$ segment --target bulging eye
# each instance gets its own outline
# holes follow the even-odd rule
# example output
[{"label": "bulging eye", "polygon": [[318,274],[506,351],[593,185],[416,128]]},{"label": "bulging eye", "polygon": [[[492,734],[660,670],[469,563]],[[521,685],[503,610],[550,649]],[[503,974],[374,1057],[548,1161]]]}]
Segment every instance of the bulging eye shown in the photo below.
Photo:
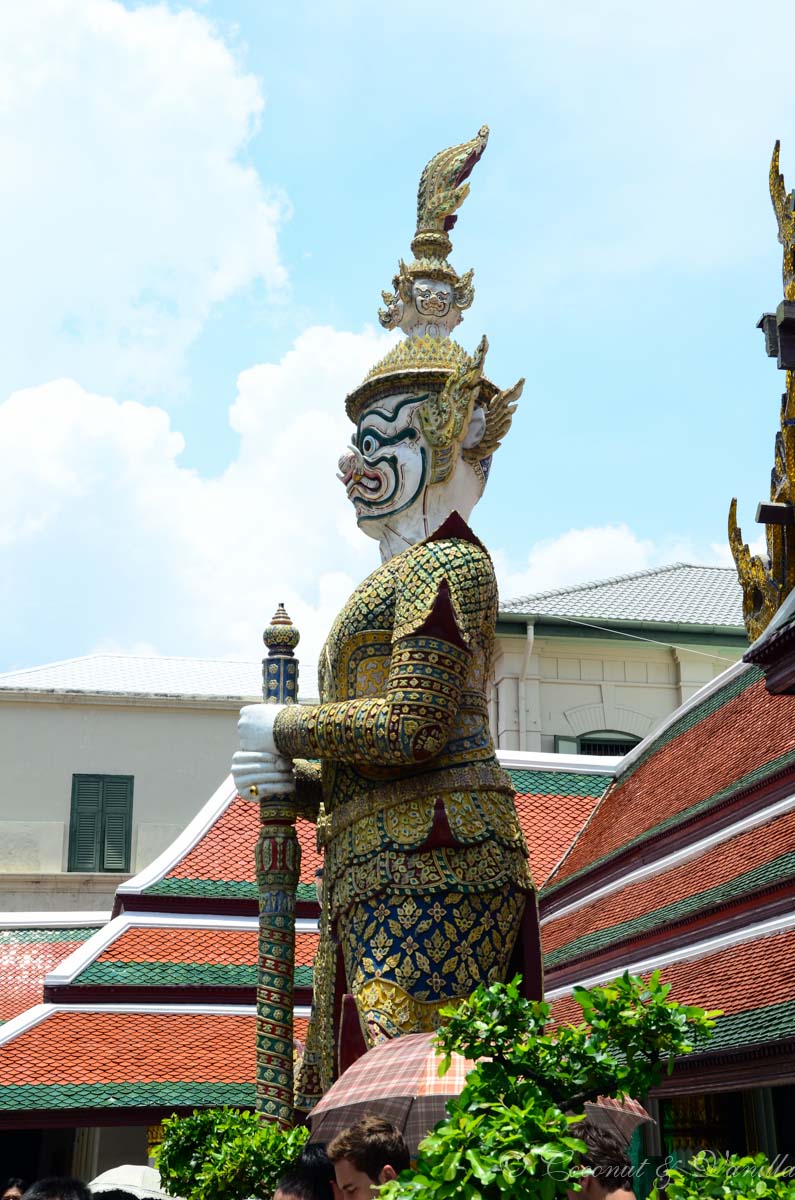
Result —
[{"label": "bulging eye", "polygon": [[363,437],[360,447],[362,454],[369,457],[375,453],[379,447],[379,443],[373,435],[368,434]]}]

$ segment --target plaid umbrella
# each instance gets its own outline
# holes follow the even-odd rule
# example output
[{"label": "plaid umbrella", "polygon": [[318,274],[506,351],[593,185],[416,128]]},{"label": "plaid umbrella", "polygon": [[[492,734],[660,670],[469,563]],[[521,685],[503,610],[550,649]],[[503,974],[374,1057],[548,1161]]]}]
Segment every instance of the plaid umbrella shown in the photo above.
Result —
[{"label": "plaid umbrella", "polygon": [[446,1115],[446,1100],[462,1091],[467,1073],[475,1064],[454,1053],[449,1071],[442,1078],[438,1074],[439,1058],[432,1043],[435,1034],[408,1034],[379,1044],[368,1051],[348,1068],[310,1113],[311,1141],[326,1142],[367,1114],[373,1114],[387,1119],[403,1133],[412,1156],[416,1155],[418,1145],[434,1125]]},{"label": "plaid umbrella", "polygon": [[617,1135],[622,1141],[629,1142],[636,1127],[646,1123],[654,1123],[652,1117],[639,1102],[628,1097],[623,1100],[600,1096],[596,1102],[586,1102],[584,1107],[587,1120],[593,1126],[605,1129]]}]

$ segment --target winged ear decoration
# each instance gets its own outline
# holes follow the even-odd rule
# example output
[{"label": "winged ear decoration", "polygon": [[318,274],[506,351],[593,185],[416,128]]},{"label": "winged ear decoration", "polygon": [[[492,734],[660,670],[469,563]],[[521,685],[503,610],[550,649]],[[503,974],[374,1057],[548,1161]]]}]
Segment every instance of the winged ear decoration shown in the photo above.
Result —
[{"label": "winged ear decoration", "polygon": [[485,410],[485,429],[482,439],[473,447],[464,449],[463,458],[470,463],[481,462],[492,455],[499,447],[510,428],[513,416],[524,387],[524,378],[520,380],[510,388],[496,393]]},{"label": "winged ear decoration", "polygon": [[452,470],[457,452],[479,394],[488,342],[484,335],[471,359],[451,374],[440,391],[430,395],[420,410],[420,422],[427,441],[432,450],[431,483],[442,482],[448,478]]}]

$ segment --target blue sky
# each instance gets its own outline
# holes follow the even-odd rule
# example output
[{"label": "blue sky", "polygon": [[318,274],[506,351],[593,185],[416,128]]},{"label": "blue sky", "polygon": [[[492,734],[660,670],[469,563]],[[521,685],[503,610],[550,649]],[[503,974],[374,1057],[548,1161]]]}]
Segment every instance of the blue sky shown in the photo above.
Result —
[{"label": "blue sky", "polygon": [[386,347],[376,321],[379,293],[410,246],[418,175],[430,155],[490,124],[492,136],[454,233],[454,264],[475,269],[476,301],[458,334],[470,349],[487,332],[490,376],[504,386],[525,375],[525,396],[472,523],[494,552],[505,596],[673,561],[724,562],[728,500],[738,494],[744,531],[753,537],[755,504],[767,491],[782,379],[765,355],[755,320],[781,298],[780,255],[766,181],[772,144],[780,136],[785,177],[795,187],[795,99],[791,86],[792,6],[783,2],[640,6],[630,3],[395,5],[245,1],[160,5],[97,0],[31,0],[0,13],[0,147],[5,181],[0,203],[8,250],[0,309],[7,343],[0,366],[0,568],[11,585],[0,600],[0,670],[107,649],[213,657],[257,655],[261,629],[277,600],[287,600],[312,660],[338,603],[376,561],[375,546],[357,533],[334,471],[347,434],[341,399]]}]

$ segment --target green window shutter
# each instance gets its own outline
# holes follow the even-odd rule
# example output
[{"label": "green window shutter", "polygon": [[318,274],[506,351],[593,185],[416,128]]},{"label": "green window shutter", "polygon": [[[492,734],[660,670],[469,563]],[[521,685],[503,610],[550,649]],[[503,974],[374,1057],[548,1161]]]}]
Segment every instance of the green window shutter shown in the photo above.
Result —
[{"label": "green window shutter", "polygon": [[128,871],[130,864],[130,848],[131,838],[133,777],[114,777],[110,776],[103,779],[103,820],[101,870],[108,871]]},{"label": "green window shutter", "polygon": [[69,871],[82,871],[89,872],[99,870],[100,847],[102,824],[102,778],[98,776],[73,775],[68,867]]}]

